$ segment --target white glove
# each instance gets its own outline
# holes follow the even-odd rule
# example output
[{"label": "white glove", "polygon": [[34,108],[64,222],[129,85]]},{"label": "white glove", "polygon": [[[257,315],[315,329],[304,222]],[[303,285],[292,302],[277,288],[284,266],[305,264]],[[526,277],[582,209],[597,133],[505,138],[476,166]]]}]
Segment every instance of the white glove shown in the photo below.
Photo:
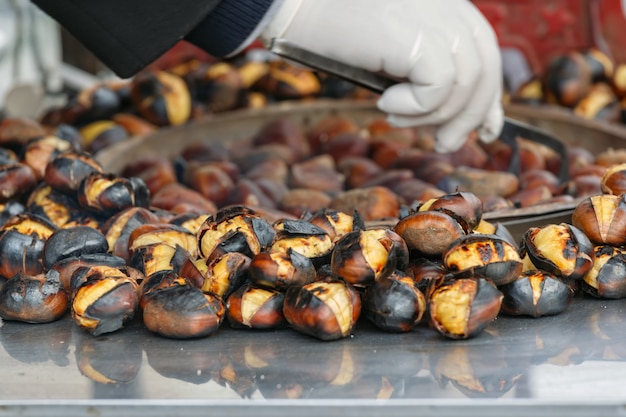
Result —
[{"label": "white glove", "polygon": [[397,126],[437,125],[437,151],[444,152],[457,150],[465,141],[470,132],[477,129],[481,139],[486,142],[494,141],[499,135],[503,124],[503,112],[501,102],[502,80],[501,58],[496,37],[489,23],[469,0],[285,0],[260,37],[267,45],[274,38],[283,38],[303,48],[338,61],[375,72],[380,71],[406,81],[388,88],[381,96],[377,106],[389,115],[388,121]]}]

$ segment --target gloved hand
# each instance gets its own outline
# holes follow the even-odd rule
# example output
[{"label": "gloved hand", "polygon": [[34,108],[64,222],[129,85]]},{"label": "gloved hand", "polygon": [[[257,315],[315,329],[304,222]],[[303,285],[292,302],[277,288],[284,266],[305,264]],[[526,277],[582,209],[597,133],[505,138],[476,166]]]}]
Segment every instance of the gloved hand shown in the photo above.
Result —
[{"label": "gloved hand", "polygon": [[375,72],[380,71],[406,81],[388,88],[381,96],[377,107],[389,114],[388,121],[397,126],[437,125],[436,150],[441,152],[456,151],[466,140],[468,134],[476,128],[482,141],[489,142],[498,138],[503,122],[503,113],[501,103],[502,79],[501,58],[495,34],[487,21],[469,0],[285,0],[261,35],[261,39],[268,45],[272,38],[283,38],[303,48],[338,61]]}]

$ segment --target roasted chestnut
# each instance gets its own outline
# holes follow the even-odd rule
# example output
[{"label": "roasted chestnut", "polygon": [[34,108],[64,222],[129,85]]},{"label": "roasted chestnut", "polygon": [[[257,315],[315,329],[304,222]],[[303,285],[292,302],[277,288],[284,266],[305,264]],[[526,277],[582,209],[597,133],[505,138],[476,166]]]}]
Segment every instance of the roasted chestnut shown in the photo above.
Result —
[{"label": "roasted chestnut", "polygon": [[609,194],[618,195],[622,194],[626,192],[626,163],[621,164],[613,165],[606,170],[601,179],[601,188],[604,193]]},{"label": "roasted chestnut", "polygon": [[8,220],[0,230],[0,265],[0,275],[10,278],[20,272],[29,275],[37,275],[44,272],[44,268],[42,260],[43,250],[46,241],[57,229],[53,224],[38,216],[25,213],[15,216]]},{"label": "roasted chestnut", "polygon": [[483,211],[482,202],[475,194],[467,192],[457,192],[455,193],[449,194],[429,200],[419,207],[419,211],[433,210],[442,208],[450,211],[451,212],[464,219],[471,229],[473,229],[481,222]]},{"label": "roasted chestnut", "polygon": [[46,136],[30,140],[24,151],[22,162],[31,167],[40,181],[44,176],[45,170],[49,162],[55,158],[59,154],[65,151],[72,149],[72,144],[66,140],[55,136]]},{"label": "roasted chestnut", "polygon": [[285,251],[275,251],[261,252],[253,257],[248,270],[251,283],[256,286],[283,291],[293,285],[300,286],[308,284],[314,281],[316,277],[316,271],[312,262],[309,258],[290,248]]},{"label": "roasted chestnut", "polygon": [[95,253],[93,254],[89,254],[66,258],[64,258],[55,263],[50,269],[59,272],[61,283],[65,291],[70,295],[71,293],[71,279],[74,272],[80,268],[95,266],[109,266],[119,268],[126,266],[126,263],[124,259],[107,253]]},{"label": "roasted chestnut", "polygon": [[452,339],[466,339],[478,335],[497,317],[502,303],[503,295],[490,280],[478,277],[476,278],[464,278],[454,279],[443,283],[432,292],[428,305],[431,323],[435,329],[445,336]]},{"label": "roasted chestnut", "polygon": [[50,269],[54,264],[65,258],[74,257],[89,254],[107,253],[109,249],[108,243],[104,235],[97,229],[87,226],[76,226],[57,230],[49,236],[44,245],[42,256],[43,264],[46,270]]},{"label": "roasted chestnut", "polygon": [[[38,186],[31,192],[27,201],[26,206],[27,211],[44,218],[58,227],[62,227],[83,218],[87,217],[85,211],[81,209],[75,197],[55,190],[44,182],[40,182]],[[98,220],[94,219],[96,226]]]},{"label": "roasted chestnut", "polygon": [[185,281],[178,280],[175,284],[153,291],[146,300],[143,310],[143,322],[148,330],[165,337],[180,339],[197,338],[211,335],[217,331],[225,316],[225,305],[219,296],[208,293],[204,293],[198,288]]},{"label": "roasted chestnut", "polygon": [[568,284],[573,284],[582,278],[592,266],[594,261],[594,253],[592,244],[584,233],[579,229],[571,225],[561,223],[532,228],[528,229],[522,240],[521,254],[522,258],[527,255],[530,261],[536,268],[553,274],[561,278]]},{"label": "roasted chestnut", "polygon": [[180,77],[172,73],[161,71],[154,72],[148,71],[138,74],[131,83],[131,98],[135,107],[142,116],[152,123],[159,126],[178,125],[185,123],[189,119],[191,112],[191,98],[189,90],[184,80]]},{"label": "roasted chestnut", "polygon": [[77,191],[82,180],[87,176],[93,172],[103,172],[102,166],[88,153],[70,150],[59,154],[46,165],[43,178],[46,183],[56,190],[65,193],[73,193]]},{"label": "roasted chestnut", "polygon": [[283,309],[284,316],[291,327],[300,332],[324,340],[335,340],[349,336],[353,329],[360,315],[361,309],[361,301],[358,292],[348,283],[338,280],[331,280],[322,282],[316,282],[299,287],[299,286],[290,287],[285,294]]},{"label": "roasted chestnut", "polygon": [[394,226],[393,230],[405,240],[407,245],[410,250],[416,250],[423,254],[430,256],[438,256],[444,253],[452,242],[468,233],[468,227],[462,220],[451,213],[440,210],[433,210],[413,213],[403,218]]},{"label": "roasted chestnut", "polygon": [[74,322],[94,336],[117,331],[133,318],[138,306],[139,298],[138,289],[139,285],[136,279],[139,275],[130,268],[119,268],[104,266],[93,266],[78,270],[73,274],[71,284],[73,297],[71,309]]},{"label": "roasted chestnut", "polygon": [[141,207],[132,207],[119,212],[111,217],[102,225],[101,230],[106,237],[110,251],[115,255],[127,260],[130,258],[129,247],[129,239],[133,231],[141,225],[151,223],[158,223],[159,219],[157,215],[145,208]]},{"label": "roasted chestnut", "polygon": [[331,270],[334,275],[341,278],[356,287],[366,287],[378,280],[383,279],[389,275],[396,269],[404,269],[408,263],[408,249],[404,241],[394,232],[388,229],[371,229],[367,230],[357,230],[346,234],[336,242],[331,258]]},{"label": "roasted chestnut", "polygon": [[471,234],[460,238],[453,242],[443,255],[443,265],[451,271],[472,271],[476,274],[490,279],[497,286],[506,284],[516,279],[522,271],[523,265],[522,260],[516,248],[504,240],[494,235]]},{"label": "roasted chestnut", "polygon": [[105,174],[97,172],[93,172],[83,179],[80,184],[78,191],[78,201],[83,208],[99,213],[110,216],[130,207],[148,207],[150,199],[149,192],[143,180],[136,177],[127,178],[118,176],[111,174]]},{"label": "roasted chestnut", "polygon": [[591,295],[600,298],[604,298],[617,299],[626,297],[626,255],[621,249],[606,245],[596,246],[594,250],[595,258],[592,268],[585,274],[581,283],[582,290]]},{"label": "roasted chestnut", "polygon": [[37,185],[37,178],[32,168],[25,164],[19,163],[11,163],[0,165],[0,202],[4,203],[12,199],[28,193]]},{"label": "roasted chestnut", "polygon": [[589,239],[596,244],[600,245],[609,244],[607,245],[619,246],[626,243],[626,202],[623,196],[605,194],[601,195],[588,197],[579,203],[572,214],[572,225],[582,230]]},{"label": "roasted chestnut", "polygon": [[202,257],[210,259],[227,252],[240,252],[247,256],[252,257],[269,246],[274,238],[275,232],[271,225],[253,210],[242,206],[230,206],[220,210],[214,215],[207,218],[197,234],[199,252]]},{"label": "roasted chestnut", "polygon": [[279,327],[285,323],[285,319],[283,313],[283,306],[284,294],[275,290],[255,287],[251,285],[244,285],[231,294],[228,298],[226,303],[227,313],[227,318],[231,326],[235,328],[243,328],[266,329]]},{"label": "roasted chestnut", "polygon": [[310,259],[316,267],[328,262],[334,246],[332,241],[327,232],[305,220],[294,220],[284,219],[274,224],[274,228],[277,230],[275,238],[269,250],[277,252],[285,252],[292,250],[301,254]]},{"label": "roasted chestnut", "polygon": [[5,320],[15,320],[30,323],[46,323],[54,321],[62,317],[67,311],[69,304],[69,299],[62,286],[60,279],[60,274],[53,270],[45,274],[31,275],[20,273],[15,275],[0,288],[0,317]]},{"label": "roasted chestnut", "polygon": [[188,252],[191,258],[195,259],[198,254],[197,240],[195,235],[183,228],[173,224],[163,223],[146,223],[135,228],[129,237],[128,241],[129,249],[131,256],[137,250],[142,247],[157,244],[166,244],[172,247],[180,247]]},{"label": "roasted chestnut", "polygon": [[190,255],[188,251],[179,245],[172,245],[165,243],[153,243],[140,246],[134,249],[131,254],[128,264],[148,276],[160,271],[179,271],[186,263],[190,259]]},{"label": "roasted chestnut", "polygon": [[566,310],[570,304],[573,298],[574,292],[571,287],[552,274],[544,271],[536,270],[530,270],[524,272],[515,280],[499,288],[504,296],[501,308],[501,312],[508,315],[536,317],[559,314]]},{"label": "roasted chestnut", "polygon": [[365,229],[364,222],[356,210],[351,216],[346,213],[335,210],[325,208],[323,209],[310,214],[312,215],[304,218],[309,222],[323,229],[328,233],[332,240],[336,240],[357,228]]},{"label": "roasted chestnut", "polygon": [[397,270],[387,277],[378,280],[365,291],[362,302],[363,315],[380,329],[391,332],[407,332],[420,322],[426,310],[426,299],[424,295],[418,288],[416,281],[404,272]]},{"label": "roasted chestnut", "polygon": [[[210,260],[200,259],[196,260],[195,265],[203,278],[201,289],[205,292],[214,294],[225,299],[235,290],[242,286],[247,280],[251,264],[251,259],[243,254],[236,252],[229,252]],[[181,276],[183,272],[181,269]]]}]

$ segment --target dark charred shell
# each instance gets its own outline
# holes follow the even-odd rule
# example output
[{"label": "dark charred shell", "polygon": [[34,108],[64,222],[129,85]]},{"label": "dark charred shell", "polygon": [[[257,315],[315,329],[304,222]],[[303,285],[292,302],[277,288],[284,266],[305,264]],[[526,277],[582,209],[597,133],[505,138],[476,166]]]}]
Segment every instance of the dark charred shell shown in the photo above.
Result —
[{"label": "dark charred shell", "polygon": [[27,211],[47,219],[58,227],[62,227],[69,223],[85,216],[85,211],[81,209],[76,198],[70,195],[62,193],[53,189],[48,185],[43,182],[33,190],[28,199],[26,207]]},{"label": "dark charred shell", "polygon": [[139,270],[124,265],[120,267],[116,266],[116,261],[112,260],[110,264],[100,263],[89,264],[76,268],[70,277],[69,290],[72,300],[76,295],[77,291],[85,284],[91,282],[111,278],[117,279],[131,282],[135,288],[144,280],[144,276]]},{"label": "dark charred shell", "polygon": [[590,269],[584,277],[581,283],[582,290],[594,297],[612,299],[626,298],[626,255],[618,249],[610,246],[599,246],[595,248],[595,256],[594,267]]},{"label": "dark charred shell", "polygon": [[54,264],[63,259],[71,257],[76,257],[87,254],[107,253],[109,248],[106,238],[99,230],[86,226],[77,226],[56,230],[47,240],[43,249],[43,264],[46,269],[50,269]]},{"label": "dark charred shell", "polygon": [[416,284],[411,277],[400,271],[396,271],[385,279],[378,280],[364,292],[362,303],[363,315],[380,329],[391,332],[407,332],[420,322],[426,309],[426,301],[423,293],[418,289]]},{"label": "dark charred shell", "polygon": [[29,275],[36,275],[44,272],[42,260],[43,249],[46,241],[51,234],[56,230],[55,226],[46,220],[38,216],[24,213],[16,216],[8,220],[0,231],[0,271],[0,275],[10,278],[19,272]]},{"label": "dark charred shell", "polygon": [[271,225],[271,224],[262,218],[252,218],[251,220],[252,228],[259,241],[261,247],[264,248],[268,247],[274,239],[275,235],[275,231]]},{"label": "dark charred shell", "polygon": [[68,295],[63,291],[58,272],[49,270],[49,273],[32,276],[19,273],[7,281],[0,289],[0,317],[5,320],[13,320],[31,323],[47,323],[60,319],[67,311],[69,304]]},{"label": "dark charred shell", "polygon": [[426,297],[428,299],[433,290],[441,284],[442,284],[447,273],[448,273],[445,268],[441,263],[432,261],[424,258],[419,258],[411,260],[407,272],[412,275],[417,287]]},{"label": "dark charred shell", "polygon": [[242,286],[248,279],[248,275],[251,259],[247,256],[237,252],[228,252],[221,256],[212,260],[208,260],[206,264],[207,269],[204,275],[204,279],[201,288],[205,293],[212,293],[225,299],[235,290]]},{"label": "dark charred shell", "polygon": [[453,272],[457,271],[470,270],[478,276],[483,276],[493,281],[496,287],[514,281],[521,273],[524,266],[516,248],[504,240],[494,235],[472,234],[460,238],[451,244],[447,251],[443,254],[444,266]]},{"label": "dark charred shell", "polygon": [[147,299],[143,312],[143,320],[147,329],[164,337],[181,339],[205,337],[216,332],[224,319],[225,313],[225,305],[220,297],[210,294],[206,294],[194,286],[190,285],[177,285],[157,291]]},{"label": "dark charred shell", "polygon": [[509,315],[538,317],[559,314],[567,309],[573,298],[574,292],[569,286],[555,276],[544,271],[531,270],[525,272],[516,280],[499,288],[504,296],[501,308],[501,312]]},{"label": "dark charred shell", "polygon": [[188,230],[192,233],[196,234],[202,225],[211,214],[205,213],[187,212],[185,213],[179,214],[170,219],[168,223],[182,227]]},{"label": "dark charred shell", "polygon": [[[428,306],[431,323],[435,329],[445,336],[452,339],[466,339],[478,335],[495,319],[500,311],[503,295],[491,281],[485,278],[456,278],[447,280],[431,293]],[[467,300],[467,303],[459,303],[459,300]]]},{"label": "dark charred shell", "polygon": [[[268,289],[256,288],[249,284],[241,287],[234,292],[228,297],[226,305],[228,323],[234,328],[243,328],[266,329],[281,327],[286,323],[283,313],[283,308],[284,294],[276,290]],[[244,304],[257,302],[261,299],[263,300],[261,304],[251,307]],[[244,317],[244,311],[255,311],[250,317]],[[247,297],[247,295],[254,293],[254,297]]]},{"label": "dark charred shell", "polygon": [[60,123],[55,129],[49,133],[70,143],[73,149],[80,150],[81,143],[84,141],[79,131],[75,126],[64,123]]},{"label": "dark charred shell", "polygon": [[508,229],[503,224],[498,222],[495,226],[495,230],[494,234],[501,239],[505,241],[510,244],[519,251],[519,245],[515,238],[512,235]]},{"label": "dark charred shell", "polygon": [[0,214],[0,228],[12,217],[22,213],[26,210],[22,203],[15,201],[10,201],[3,205]]},{"label": "dark charred shell", "polygon": [[83,179],[93,172],[103,172],[102,166],[89,154],[83,152],[73,151],[68,151],[60,154],[53,159],[46,167],[44,177],[44,181],[56,190],[65,193],[75,193],[78,189],[80,184]]},{"label": "dark charred shell", "polygon": [[[144,182],[138,178],[133,178],[129,179],[111,174],[105,174],[93,172],[82,180],[77,192],[79,204],[84,208],[101,214],[110,216],[130,207],[148,207],[149,203],[149,192]],[[95,185],[103,182],[108,183],[106,187],[99,186],[95,187]]]},{"label": "dark charred shell", "polygon": [[354,230],[365,230],[364,222],[356,210],[352,216],[345,213],[335,210],[325,208],[303,218],[303,219],[323,229],[330,235],[333,240],[339,238],[345,234]]},{"label": "dark charred shell", "polygon": [[179,245],[173,246],[162,243],[155,243],[141,246],[133,250],[129,260],[128,265],[140,271],[147,276],[163,270],[171,270],[177,272],[183,267],[190,257],[189,252]]},{"label": "dark charred shell", "polygon": [[142,207],[132,207],[118,213],[110,218],[102,225],[101,230],[106,237],[109,247],[113,254],[127,260],[130,258],[129,247],[129,239],[133,231],[138,227],[145,224],[156,223],[160,221],[158,216],[147,209]]},{"label": "dark charred shell", "polygon": [[[289,325],[299,332],[324,340],[334,340],[346,337],[350,334],[360,315],[361,309],[361,301],[358,292],[349,284],[343,281],[326,281],[324,282],[317,282],[300,287],[291,287],[286,291],[283,308],[283,312]],[[333,297],[337,292],[341,292],[340,299],[346,301],[349,305],[339,307]],[[335,312],[337,308],[347,313],[339,316]]]},{"label": "dark charred shell", "polygon": [[126,261],[122,258],[113,255],[108,253],[96,253],[92,254],[87,254],[74,257],[65,258],[55,263],[50,269],[59,272],[61,282],[66,292],[70,293],[70,284],[73,273],[80,268],[100,265],[121,268],[126,266]]},{"label": "dark charred shell", "polygon": [[254,256],[251,261],[248,271],[250,280],[253,285],[283,291],[293,285],[299,286],[307,284],[314,281],[316,276],[316,271],[314,266],[310,259],[293,250],[289,249],[285,252],[262,252]]},{"label": "dark charred shell", "polygon": [[99,120],[105,120],[110,118],[120,109],[120,100],[115,91],[109,87],[104,85],[99,85],[89,89],[81,91],[72,102],[71,100],[66,107],[66,116],[69,122],[76,125],[82,125]]},{"label": "dark charred shell", "polygon": [[32,168],[27,165],[20,163],[12,163],[10,164],[0,165],[0,203],[8,201],[28,193],[37,185],[37,179],[35,173]]},{"label": "dark charred shell", "polygon": [[581,279],[593,265],[594,255],[593,247],[590,241],[583,232],[574,226],[563,223],[557,226],[566,228],[569,235],[567,241],[562,242],[562,256],[566,259],[570,260],[575,259],[575,264],[571,274],[565,274],[562,269],[552,259],[553,254],[542,253],[537,246],[534,239],[543,227],[535,228],[530,228],[525,234],[522,240],[521,253],[522,257],[527,255],[532,263],[539,269],[553,274],[561,278],[567,283],[572,283]]},{"label": "dark charred shell", "polygon": [[187,121],[191,112],[191,96],[188,87],[182,78],[172,73],[145,71],[136,75],[130,85],[130,95],[132,103],[139,113],[150,122],[159,126],[178,125]]},{"label": "dark charred shell", "polygon": [[333,246],[330,236],[321,228],[303,220],[282,220],[274,225],[277,231],[270,250],[277,251],[285,251],[289,248],[305,256],[311,260],[316,267],[330,262],[330,257]]},{"label": "dark charred shell", "polygon": [[139,289],[140,295],[140,300],[139,304],[141,309],[143,309],[148,299],[157,292],[170,287],[180,285],[188,285],[189,283],[185,277],[182,277],[174,271],[170,270],[163,270],[154,273],[147,277],[141,284]]},{"label": "dark charred shell", "polygon": [[[105,277],[94,279],[90,276],[78,289],[74,294],[72,305],[72,316],[77,324],[95,336],[116,331],[120,329],[133,318],[138,306],[138,300],[137,285],[134,281],[127,278],[115,277]],[[107,285],[110,281],[111,285]]]},{"label": "dark charred shell", "polygon": [[324,235],[328,233],[322,228],[313,224],[308,221],[304,220],[295,220],[285,219],[280,222],[279,230],[285,234],[292,235]]}]

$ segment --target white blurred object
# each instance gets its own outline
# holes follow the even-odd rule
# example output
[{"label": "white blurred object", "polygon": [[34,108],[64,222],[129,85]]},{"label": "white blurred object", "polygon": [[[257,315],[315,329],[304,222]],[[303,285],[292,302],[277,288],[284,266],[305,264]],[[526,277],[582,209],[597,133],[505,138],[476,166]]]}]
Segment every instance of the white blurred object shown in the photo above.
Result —
[{"label": "white blurred object", "polygon": [[21,117],[35,117],[45,108],[47,95],[59,92],[63,85],[59,70],[62,58],[61,50],[60,31],[58,24],[27,0],[0,0],[0,110],[8,116]]}]

